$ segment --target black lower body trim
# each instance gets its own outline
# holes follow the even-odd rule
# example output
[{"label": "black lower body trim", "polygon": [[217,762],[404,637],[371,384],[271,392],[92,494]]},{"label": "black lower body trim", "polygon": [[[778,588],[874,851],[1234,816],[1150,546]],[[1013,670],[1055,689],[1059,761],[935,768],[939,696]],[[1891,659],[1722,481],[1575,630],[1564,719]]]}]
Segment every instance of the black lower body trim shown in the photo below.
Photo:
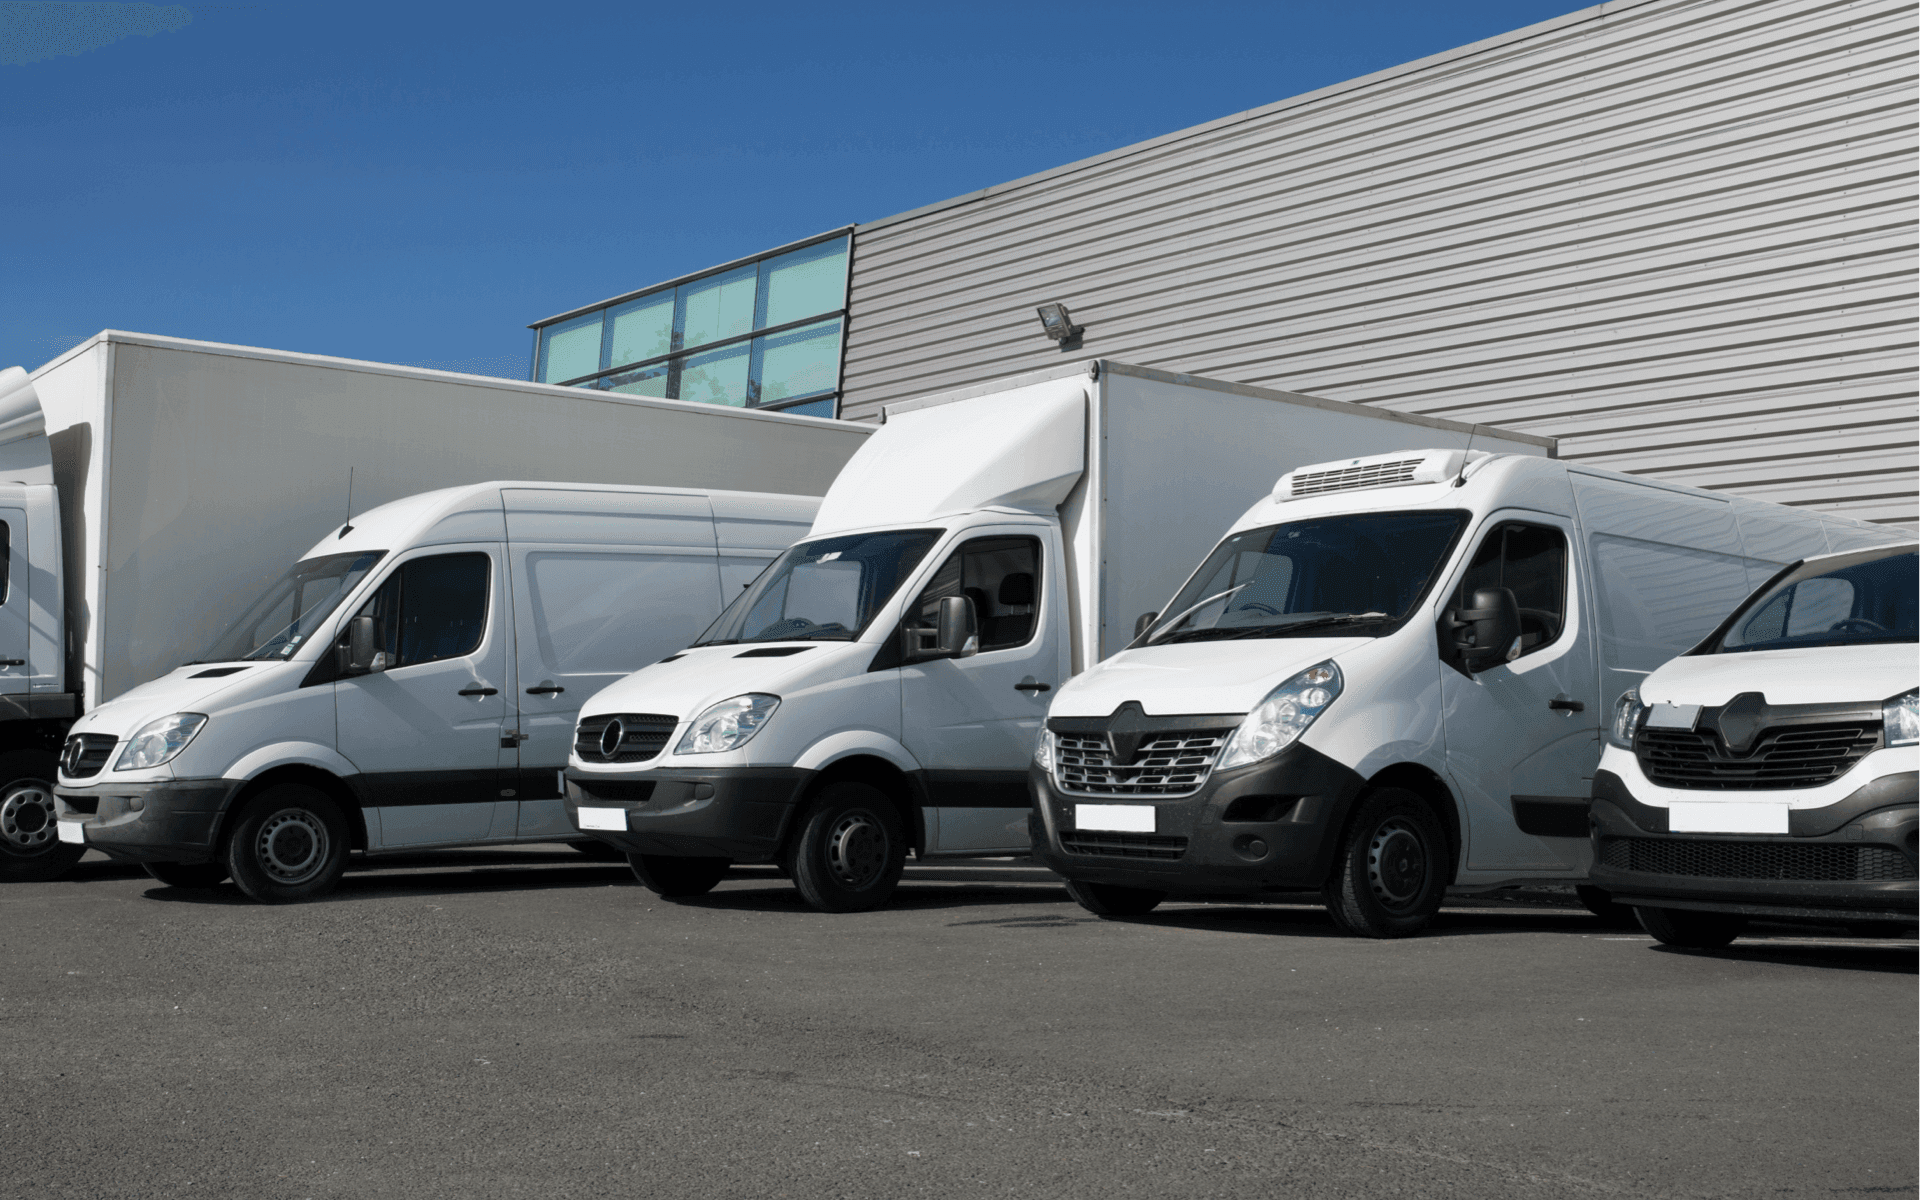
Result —
[{"label": "black lower body trim", "polygon": [[[724,857],[739,862],[770,861],[778,852],[793,814],[815,772],[793,768],[657,769],[623,776],[575,772],[568,774],[565,804],[568,818],[580,832],[631,853],[681,857]],[[624,810],[625,830],[581,829],[579,813],[581,806]]]},{"label": "black lower body trim", "polygon": [[923,770],[917,773],[926,804],[932,807],[1025,809],[1031,806],[1026,771]]},{"label": "black lower body trim", "polygon": [[1514,795],[1510,797],[1514,819],[1521,832],[1536,836],[1586,838],[1589,833],[1588,814],[1591,802],[1589,797],[1531,796]]},{"label": "black lower body trim", "polygon": [[200,779],[118,784],[106,783],[85,790],[62,786],[56,788],[63,820],[83,820],[88,845],[117,860],[129,862],[210,862],[218,849],[214,844],[221,814],[246,781],[221,779]]}]

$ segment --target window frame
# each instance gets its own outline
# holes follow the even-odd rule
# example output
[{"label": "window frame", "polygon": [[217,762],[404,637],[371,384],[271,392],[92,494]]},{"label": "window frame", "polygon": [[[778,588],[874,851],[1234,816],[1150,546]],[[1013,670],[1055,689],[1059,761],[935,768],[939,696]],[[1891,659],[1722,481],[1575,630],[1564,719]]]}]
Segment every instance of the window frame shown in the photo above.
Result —
[{"label": "window frame", "polygon": [[1573,540],[1568,531],[1557,525],[1502,516],[1485,529],[1463,561],[1460,575],[1452,590],[1451,603],[1456,610],[1469,607],[1466,587],[1476,561],[1491,538],[1497,535],[1501,537],[1500,559],[1501,565],[1500,582],[1491,586],[1506,587],[1506,535],[1511,528],[1546,531],[1559,539],[1560,552],[1558,629],[1554,636],[1531,646],[1523,646],[1521,652],[1506,663],[1515,662],[1559,644],[1567,635],[1569,626],[1568,613],[1572,594],[1571,565]]},{"label": "window frame", "polygon": [[[485,647],[490,630],[496,578],[494,556],[486,550],[456,550],[437,553],[427,553],[404,559],[394,564],[389,575],[378,584],[351,617],[376,616],[370,611],[390,583],[395,586],[394,614],[384,619],[390,624],[392,636],[388,638],[388,629],[377,629],[379,652],[393,660],[380,671],[388,673],[413,667],[471,657]],[[399,661],[406,611],[406,575],[410,566],[437,558],[478,557],[486,563],[487,573],[481,589],[483,600],[477,638],[471,645],[456,653],[408,661]]]},{"label": "window frame", "polygon": [[[962,540],[942,559],[906,612],[906,622],[923,625],[927,619],[924,609],[935,580],[956,557],[964,556],[970,548],[984,542],[1026,542],[1032,544],[1034,593],[1031,603],[1032,613],[1026,637],[1019,641],[988,646],[981,639],[981,632],[988,617],[986,613],[975,612],[975,654],[970,657],[1017,649],[1032,645],[1040,633],[1043,618],[1042,589],[1045,547],[1044,540],[1037,535],[1022,533],[982,533]],[[963,559],[961,566],[959,592],[945,592],[933,597],[933,603],[947,595],[965,595],[965,564]]]}]

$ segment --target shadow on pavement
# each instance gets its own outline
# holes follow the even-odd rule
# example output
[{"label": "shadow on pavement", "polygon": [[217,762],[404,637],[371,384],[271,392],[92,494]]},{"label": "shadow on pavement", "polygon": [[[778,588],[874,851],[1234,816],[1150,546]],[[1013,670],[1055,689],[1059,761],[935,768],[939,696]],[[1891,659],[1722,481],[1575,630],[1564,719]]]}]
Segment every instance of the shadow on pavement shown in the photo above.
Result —
[{"label": "shadow on pavement", "polygon": [[1658,944],[1648,948],[1663,955],[1765,964],[1800,966],[1894,974],[1920,975],[1920,959],[1912,942],[1891,939],[1881,945],[1864,944],[1855,946],[1774,944],[1739,942],[1719,950],[1709,951],[1685,950]]},{"label": "shadow on pavement", "polygon": [[[1146,916],[1120,919],[1135,924],[1270,936],[1324,937],[1345,939],[1354,937],[1335,925],[1326,910],[1317,903],[1228,904],[1155,910]],[[1616,928],[1583,911],[1540,907],[1505,911],[1458,911],[1443,909],[1429,928],[1416,937],[1426,939],[1506,933],[1539,933],[1592,934],[1618,932]]]}]

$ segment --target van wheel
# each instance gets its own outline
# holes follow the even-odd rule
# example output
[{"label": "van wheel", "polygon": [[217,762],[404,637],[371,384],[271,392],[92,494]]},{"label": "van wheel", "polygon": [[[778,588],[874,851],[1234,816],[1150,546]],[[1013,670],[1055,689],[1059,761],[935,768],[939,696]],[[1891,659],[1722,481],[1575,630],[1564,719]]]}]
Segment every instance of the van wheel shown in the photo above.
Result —
[{"label": "van wheel", "polygon": [[907,847],[904,826],[892,801],[872,785],[845,781],[825,787],[803,815],[801,827],[790,854],[790,872],[806,903],[823,912],[855,912],[879,908],[890,899],[904,870]]},{"label": "van wheel", "polygon": [[1448,879],[1445,835],[1431,809],[1415,794],[1402,789],[1384,788],[1363,793],[1325,890],[1325,902],[1338,925],[1355,936],[1389,938],[1410,936],[1424,929],[1439,910]]},{"label": "van wheel", "polygon": [[1584,907],[1608,928],[1634,928],[1637,922],[1634,909],[1614,901],[1606,890],[1589,885],[1576,885],[1575,892]]},{"label": "van wheel", "polygon": [[215,888],[229,877],[228,867],[224,863],[214,862],[193,864],[150,862],[143,865],[150,876],[164,885],[177,888],[202,890]]},{"label": "van wheel", "polygon": [[1068,880],[1066,886],[1069,895],[1086,910],[1102,917],[1124,917],[1145,915],[1158,906],[1166,897],[1166,892],[1115,885]]},{"label": "van wheel", "polygon": [[667,898],[688,898],[704,894],[712,890],[726,874],[732,861],[725,858],[689,858],[635,854],[627,854],[626,859],[636,879],[650,891]]},{"label": "van wheel", "polygon": [[1640,907],[1635,910],[1641,925],[1647,933],[1663,944],[1683,949],[1711,950],[1725,947],[1743,932],[1748,920],[1740,915],[1698,911]]},{"label": "van wheel", "polygon": [[86,853],[86,846],[59,841],[53,782],[58,771],[56,755],[45,751],[22,750],[0,754],[0,882],[53,880],[66,873]]},{"label": "van wheel", "polygon": [[287,903],[314,899],[334,889],[345,870],[349,839],[348,825],[337,804],[323,792],[307,785],[287,783],[270,787],[245,803],[233,827],[224,850],[227,868],[237,886],[250,897],[264,903]]}]

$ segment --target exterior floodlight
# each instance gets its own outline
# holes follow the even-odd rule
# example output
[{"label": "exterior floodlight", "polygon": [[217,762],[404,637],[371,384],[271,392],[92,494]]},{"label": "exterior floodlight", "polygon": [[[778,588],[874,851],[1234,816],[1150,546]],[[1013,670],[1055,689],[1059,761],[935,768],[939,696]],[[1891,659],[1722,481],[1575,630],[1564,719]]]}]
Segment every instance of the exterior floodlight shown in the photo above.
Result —
[{"label": "exterior floodlight", "polygon": [[1047,336],[1059,342],[1063,345],[1083,332],[1083,327],[1073,323],[1067,307],[1063,304],[1053,302],[1038,306],[1037,311]]}]

